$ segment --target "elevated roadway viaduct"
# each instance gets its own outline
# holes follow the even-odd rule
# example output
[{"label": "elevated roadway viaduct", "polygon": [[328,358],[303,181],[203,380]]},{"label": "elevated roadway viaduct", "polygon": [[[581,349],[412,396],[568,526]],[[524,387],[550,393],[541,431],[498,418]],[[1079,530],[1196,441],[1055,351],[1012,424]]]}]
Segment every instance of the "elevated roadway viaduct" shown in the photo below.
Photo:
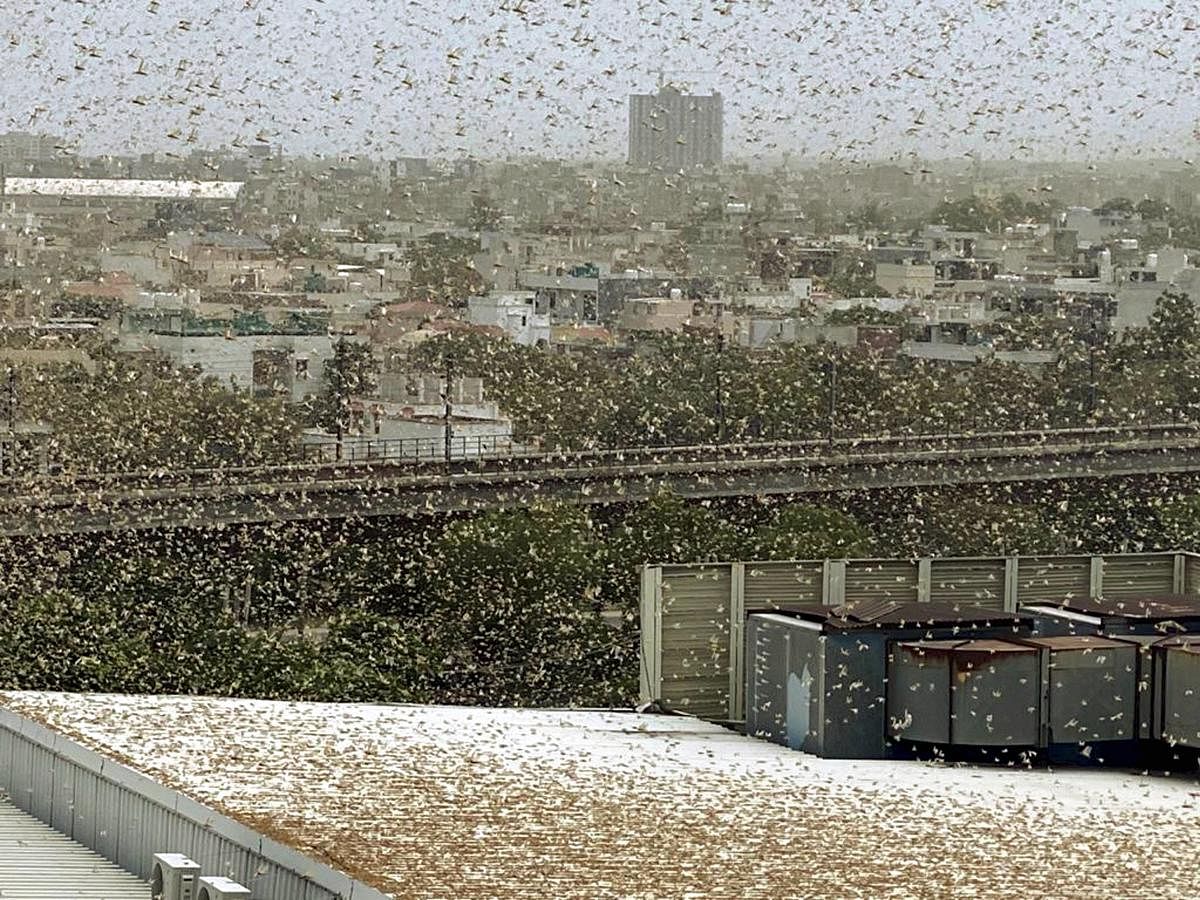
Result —
[{"label": "elevated roadway viaduct", "polygon": [[0,536],[49,535],[381,516],[423,517],[525,506],[550,499],[577,504],[636,503],[667,489],[684,498],[721,498],[912,487],[1119,477],[1200,472],[1200,425],[1175,425],[845,439],[839,440],[616,450],[578,453],[524,453],[448,463],[387,460],[239,468],[55,475],[0,480]]}]

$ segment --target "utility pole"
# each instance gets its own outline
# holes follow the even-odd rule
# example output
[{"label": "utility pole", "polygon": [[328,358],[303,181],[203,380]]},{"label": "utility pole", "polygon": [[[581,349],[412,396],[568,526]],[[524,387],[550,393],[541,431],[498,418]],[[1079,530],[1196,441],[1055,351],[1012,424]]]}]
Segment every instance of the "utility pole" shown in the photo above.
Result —
[{"label": "utility pole", "polygon": [[1089,380],[1088,403],[1088,415],[1090,420],[1094,415],[1097,399],[1097,390],[1095,356],[1098,338],[1098,322],[1094,305],[1089,305],[1091,331],[1089,343]]},{"label": "utility pole", "polygon": [[15,438],[17,411],[17,389],[16,370],[15,366],[11,365],[7,367],[7,401],[8,423],[10,432]]},{"label": "utility pole", "polygon": [[717,420],[717,444],[724,443],[726,431],[723,373],[723,354],[725,346],[725,338],[723,332],[718,331],[717,340],[716,371],[716,398]]},{"label": "utility pole", "polygon": [[835,355],[831,355],[827,363],[829,377],[828,394],[828,444],[833,445],[836,434],[837,379],[837,360]]},{"label": "utility pole", "polygon": [[[344,429],[343,425],[344,407],[344,389],[345,373],[338,367],[332,372],[334,380],[335,430],[336,439],[335,446],[335,460],[340,462],[343,457],[343,447]],[[345,366],[345,338],[340,338],[335,348],[335,360],[340,350],[342,358],[342,365]]]},{"label": "utility pole", "polygon": [[17,448],[16,421],[17,406],[16,368],[12,365],[8,365],[6,380],[8,433],[0,442],[0,475],[8,474],[16,475]]},{"label": "utility pole", "polygon": [[453,361],[451,356],[448,352],[444,359],[444,378],[445,382],[444,391],[444,449],[445,461],[448,465],[452,459],[452,402],[451,397],[453,373]]}]

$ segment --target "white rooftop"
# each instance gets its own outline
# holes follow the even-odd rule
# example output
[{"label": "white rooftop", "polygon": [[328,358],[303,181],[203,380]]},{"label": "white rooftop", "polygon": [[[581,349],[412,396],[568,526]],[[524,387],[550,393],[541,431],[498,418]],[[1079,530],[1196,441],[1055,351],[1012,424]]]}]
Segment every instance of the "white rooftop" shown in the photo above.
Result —
[{"label": "white rooftop", "polygon": [[244,182],[220,181],[111,179],[9,177],[3,180],[4,193],[8,195],[43,195],[61,197],[83,197],[133,199],[163,199],[236,200]]},{"label": "white rooftop", "polygon": [[12,805],[7,799],[0,798],[0,897],[54,900],[77,898],[84,900],[145,900],[149,895],[149,885]]},{"label": "white rooftop", "polygon": [[629,713],[321,704],[173,697],[7,693],[0,702],[298,849],[397,896],[573,897],[1022,896],[1200,896],[1200,867],[1195,864],[1195,835],[1200,832],[1200,790],[1195,781],[1090,770],[1057,771],[933,766],[921,763],[821,760],[693,719]]}]

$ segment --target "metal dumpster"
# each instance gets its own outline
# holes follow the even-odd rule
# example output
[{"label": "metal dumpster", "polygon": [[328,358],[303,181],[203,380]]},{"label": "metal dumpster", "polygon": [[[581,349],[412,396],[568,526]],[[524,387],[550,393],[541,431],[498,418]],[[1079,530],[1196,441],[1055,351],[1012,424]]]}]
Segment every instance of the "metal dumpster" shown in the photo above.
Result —
[{"label": "metal dumpster", "polygon": [[887,715],[889,736],[894,741],[926,743],[968,747],[1037,747],[1040,733],[1040,656],[1038,648],[1007,640],[978,639],[899,642],[893,649],[889,671]]},{"label": "metal dumpster", "polygon": [[1156,737],[1172,746],[1200,749],[1200,637],[1179,637],[1161,641],[1154,646],[1156,695],[1154,731]]},{"label": "metal dumpster", "polygon": [[746,733],[819,755],[834,758],[884,758],[889,750],[885,702],[889,650],[897,640],[941,639],[1031,634],[1030,621],[1025,617],[976,606],[882,601],[862,601],[837,607],[809,607],[783,612],[750,611],[745,623],[746,695]]},{"label": "metal dumpster", "polygon": [[1072,745],[1083,748],[1085,756],[1091,756],[1097,744],[1134,741],[1138,738],[1139,702],[1139,646],[1136,642],[1089,635],[1026,639],[1021,642],[1040,651],[1040,674],[1041,731],[1039,746]]},{"label": "metal dumpster", "polygon": [[1140,598],[1112,600],[1104,598],[1069,598],[1057,603],[1042,602],[1022,605],[1021,612],[1034,618],[1036,632],[1041,636],[1088,634],[1101,634],[1113,637],[1144,636],[1162,637],[1182,633],[1200,633],[1200,597],[1193,595],[1163,595]]}]

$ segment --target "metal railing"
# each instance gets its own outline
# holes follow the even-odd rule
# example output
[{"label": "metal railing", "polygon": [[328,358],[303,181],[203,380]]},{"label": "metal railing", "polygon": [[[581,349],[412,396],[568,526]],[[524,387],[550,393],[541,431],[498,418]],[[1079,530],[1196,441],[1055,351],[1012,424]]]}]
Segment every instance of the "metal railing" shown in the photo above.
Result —
[{"label": "metal railing", "polygon": [[436,439],[369,443],[339,460],[322,457],[299,463],[262,466],[148,470],[127,472],[35,474],[0,480],[0,497],[102,494],[108,492],[170,490],[181,491],[276,485],[301,485],[367,479],[410,477],[421,481],[448,478],[498,479],[549,474],[636,473],[726,464],[865,465],[956,456],[1119,451],[1143,449],[1200,449],[1200,424],[1169,424],[1163,425],[982,433],[853,437],[791,441],[548,452],[519,446],[500,436],[461,437],[463,453],[446,460],[444,442]]},{"label": "metal railing", "polygon": [[449,461],[512,456],[518,449],[511,436],[506,434],[489,435],[451,435],[449,439],[441,437],[390,439],[370,438],[354,435],[344,437],[340,440],[304,445],[301,449],[301,461],[305,463],[348,463]]}]

